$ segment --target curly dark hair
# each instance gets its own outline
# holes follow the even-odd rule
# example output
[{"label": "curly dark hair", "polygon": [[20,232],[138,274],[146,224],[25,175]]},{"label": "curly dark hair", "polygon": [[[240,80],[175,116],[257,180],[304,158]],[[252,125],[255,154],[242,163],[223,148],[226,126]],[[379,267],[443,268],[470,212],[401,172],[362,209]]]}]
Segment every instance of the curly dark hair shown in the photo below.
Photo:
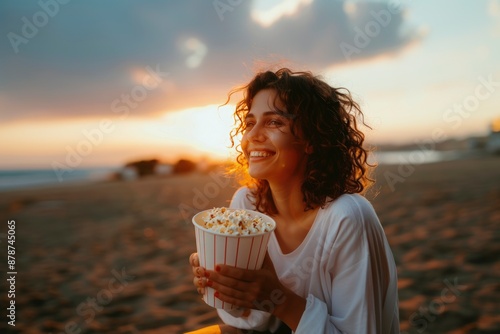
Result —
[{"label": "curly dark hair", "polygon": [[[293,72],[287,68],[281,68],[275,72],[271,71],[260,72],[247,85],[232,90],[228,96],[227,104],[234,93],[243,93],[243,98],[237,103],[234,115],[235,127],[230,133],[232,145],[237,150],[236,167],[231,171],[239,173],[241,184],[249,187],[250,193],[249,198],[259,211],[272,215],[278,213],[274,202],[269,184],[266,180],[251,178],[247,171],[248,162],[241,148],[241,144],[235,145],[235,138],[245,132],[245,117],[251,108],[253,99],[258,92],[265,89],[271,89],[276,91],[274,106],[284,116],[292,120],[291,130],[294,135],[301,134],[302,139],[312,147],[312,152],[308,157],[304,179],[301,189],[306,211],[320,207],[346,193],[360,193],[367,189],[373,182],[370,176],[371,165],[367,162],[368,150],[363,147],[364,135],[358,128],[357,117],[360,117],[362,124],[366,126],[359,106],[346,88],[333,88],[318,77],[309,72]],[[279,105],[284,106],[284,110],[279,109]]]}]

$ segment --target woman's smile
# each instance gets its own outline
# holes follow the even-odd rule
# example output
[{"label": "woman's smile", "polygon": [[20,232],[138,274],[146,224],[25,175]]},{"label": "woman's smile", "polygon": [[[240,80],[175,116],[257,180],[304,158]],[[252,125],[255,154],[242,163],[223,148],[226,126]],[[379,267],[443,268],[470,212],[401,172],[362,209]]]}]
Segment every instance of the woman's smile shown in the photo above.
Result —
[{"label": "woman's smile", "polygon": [[256,162],[264,160],[268,159],[267,158],[275,156],[276,153],[268,150],[250,150],[248,153],[248,158],[249,162]]}]

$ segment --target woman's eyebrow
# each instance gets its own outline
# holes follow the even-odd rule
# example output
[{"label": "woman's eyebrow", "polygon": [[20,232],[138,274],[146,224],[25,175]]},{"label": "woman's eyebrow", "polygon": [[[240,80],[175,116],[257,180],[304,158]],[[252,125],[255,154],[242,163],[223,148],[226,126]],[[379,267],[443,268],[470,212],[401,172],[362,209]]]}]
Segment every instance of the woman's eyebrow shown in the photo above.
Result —
[{"label": "woman's eyebrow", "polygon": [[[281,116],[285,116],[281,113],[276,111],[267,111],[263,113],[263,116],[274,116],[276,115]],[[248,113],[245,117],[245,119],[251,118],[255,118],[255,115],[251,113]]]}]

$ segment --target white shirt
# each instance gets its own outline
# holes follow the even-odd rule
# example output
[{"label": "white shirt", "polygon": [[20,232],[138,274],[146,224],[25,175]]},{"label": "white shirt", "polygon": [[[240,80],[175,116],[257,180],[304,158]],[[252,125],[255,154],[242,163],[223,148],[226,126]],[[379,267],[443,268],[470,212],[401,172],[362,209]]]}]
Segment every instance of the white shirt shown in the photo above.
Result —
[{"label": "white shirt", "polygon": [[[382,227],[372,206],[363,196],[355,194],[345,194],[318,211],[316,218],[307,235],[300,245],[291,253],[283,254],[273,231],[268,247],[268,252],[281,282],[297,294],[307,299],[306,307],[295,333],[300,334],[320,333],[379,334],[399,334],[399,320],[396,265]],[[218,309],[219,316],[225,323],[241,329],[274,330],[279,325],[279,321],[269,313],[252,309],[250,316],[238,318],[223,310]],[[255,208],[246,197],[248,188],[241,188],[234,194],[230,207],[255,210]]]}]

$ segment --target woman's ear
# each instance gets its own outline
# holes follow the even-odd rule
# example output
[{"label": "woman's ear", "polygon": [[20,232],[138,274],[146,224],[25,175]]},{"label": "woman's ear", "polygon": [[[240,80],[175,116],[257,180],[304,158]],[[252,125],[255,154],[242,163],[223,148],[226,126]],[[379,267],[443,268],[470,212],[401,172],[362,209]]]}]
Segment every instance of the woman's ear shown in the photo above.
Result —
[{"label": "woman's ear", "polygon": [[313,151],[313,146],[310,144],[306,144],[305,153],[308,154],[312,154],[314,150]]}]

